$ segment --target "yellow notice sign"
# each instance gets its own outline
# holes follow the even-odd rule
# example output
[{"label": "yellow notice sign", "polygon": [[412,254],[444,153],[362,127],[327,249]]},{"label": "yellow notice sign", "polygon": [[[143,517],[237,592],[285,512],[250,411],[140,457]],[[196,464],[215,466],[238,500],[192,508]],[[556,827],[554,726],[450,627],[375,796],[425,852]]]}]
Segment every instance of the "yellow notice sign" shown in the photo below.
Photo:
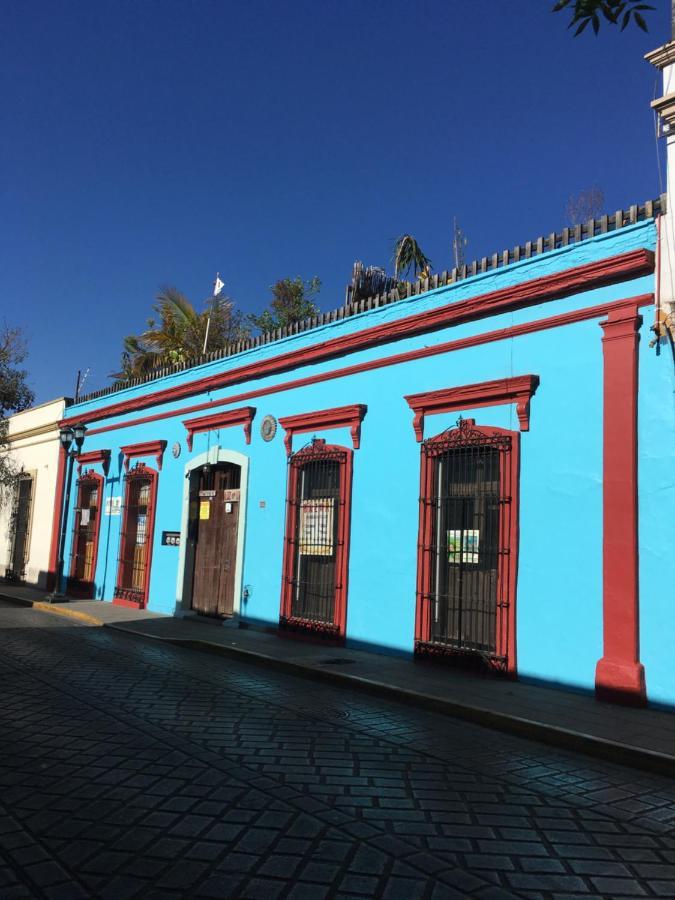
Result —
[{"label": "yellow notice sign", "polygon": [[210,501],[206,500],[207,501],[201,500],[199,506],[199,520],[208,520],[210,517]]}]

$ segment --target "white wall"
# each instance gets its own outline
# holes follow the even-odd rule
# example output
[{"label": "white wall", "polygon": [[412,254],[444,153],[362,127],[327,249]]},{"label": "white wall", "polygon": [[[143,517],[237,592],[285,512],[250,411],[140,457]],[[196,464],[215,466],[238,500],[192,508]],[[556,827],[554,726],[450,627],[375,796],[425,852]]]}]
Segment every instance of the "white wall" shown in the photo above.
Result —
[{"label": "white wall", "polygon": [[[51,535],[55,500],[59,445],[58,422],[63,416],[66,399],[60,398],[9,417],[9,448],[4,452],[9,455],[17,468],[32,475],[34,479],[29,547],[24,583],[45,588],[49,562]],[[11,503],[6,502],[0,508],[0,578],[4,577],[6,568],[10,565],[11,542],[10,527]]]}]

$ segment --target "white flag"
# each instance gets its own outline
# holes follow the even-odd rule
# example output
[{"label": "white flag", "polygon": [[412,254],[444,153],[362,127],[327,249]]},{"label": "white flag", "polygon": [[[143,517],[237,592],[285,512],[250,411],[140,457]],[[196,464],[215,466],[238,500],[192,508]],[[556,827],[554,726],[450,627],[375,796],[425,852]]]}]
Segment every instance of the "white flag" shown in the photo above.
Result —
[{"label": "white flag", "polygon": [[218,275],[215,281],[214,286],[213,297],[218,296],[224,287],[224,283]]}]

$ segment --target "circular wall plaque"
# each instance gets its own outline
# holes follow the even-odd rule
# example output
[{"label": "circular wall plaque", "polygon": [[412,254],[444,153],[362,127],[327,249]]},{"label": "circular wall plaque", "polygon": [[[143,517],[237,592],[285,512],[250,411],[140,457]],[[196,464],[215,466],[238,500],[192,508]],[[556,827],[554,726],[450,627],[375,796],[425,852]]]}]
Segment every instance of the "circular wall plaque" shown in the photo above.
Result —
[{"label": "circular wall plaque", "polygon": [[266,441],[271,441],[275,436],[277,428],[277,422],[273,415],[266,415],[261,422],[260,429],[261,437]]},{"label": "circular wall plaque", "polygon": [[178,458],[180,456],[181,452],[181,445],[179,442],[175,442],[172,447],[171,453],[174,458]]}]

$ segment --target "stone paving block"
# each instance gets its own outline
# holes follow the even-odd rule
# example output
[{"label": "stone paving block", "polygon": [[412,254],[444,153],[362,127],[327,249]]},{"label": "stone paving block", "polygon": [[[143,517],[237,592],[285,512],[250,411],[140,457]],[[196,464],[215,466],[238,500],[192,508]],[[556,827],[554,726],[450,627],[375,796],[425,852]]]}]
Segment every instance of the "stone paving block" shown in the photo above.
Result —
[{"label": "stone paving block", "polygon": [[525,873],[563,873],[566,871],[564,865],[560,860],[548,857],[518,857],[518,864]]},{"label": "stone paving block", "polygon": [[275,900],[282,894],[286,887],[285,882],[277,882],[267,879],[251,879],[244,887],[240,888],[242,900]]},{"label": "stone paving block", "polygon": [[339,890],[347,893],[370,897],[376,896],[379,882],[377,877],[349,873],[343,877],[338,886]]},{"label": "stone paving block", "polygon": [[551,892],[562,891],[587,894],[592,892],[583,879],[576,876],[562,875],[523,874],[514,872],[506,875],[509,884],[516,890],[543,890]]},{"label": "stone paving block", "polygon": [[209,870],[209,866],[205,863],[195,860],[183,859],[171,867],[158,879],[157,884],[160,888],[165,887],[171,890],[181,891],[185,892],[191,888],[193,884],[206,875]]},{"label": "stone paving block", "polygon": [[229,898],[236,898],[243,897],[243,886],[244,882],[241,878],[226,876],[211,876],[204,882],[194,889],[194,896],[201,898],[208,898],[208,900],[229,900]]},{"label": "stone paving block", "polygon": [[68,873],[60,866],[52,860],[30,865],[25,867],[25,872],[30,881],[44,888],[64,883],[70,880]]},{"label": "stone paving block", "polygon": [[596,891],[604,895],[608,895],[614,897],[627,896],[643,896],[647,893],[635,879],[627,878],[591,877],[591,881]]},{"label": "stone paving block", "polygon": [[81,885],[75,881],[70,881],[59,885],[44,888],[43,892],[47,900],[90,900],[91,896],[89,892]]}]

